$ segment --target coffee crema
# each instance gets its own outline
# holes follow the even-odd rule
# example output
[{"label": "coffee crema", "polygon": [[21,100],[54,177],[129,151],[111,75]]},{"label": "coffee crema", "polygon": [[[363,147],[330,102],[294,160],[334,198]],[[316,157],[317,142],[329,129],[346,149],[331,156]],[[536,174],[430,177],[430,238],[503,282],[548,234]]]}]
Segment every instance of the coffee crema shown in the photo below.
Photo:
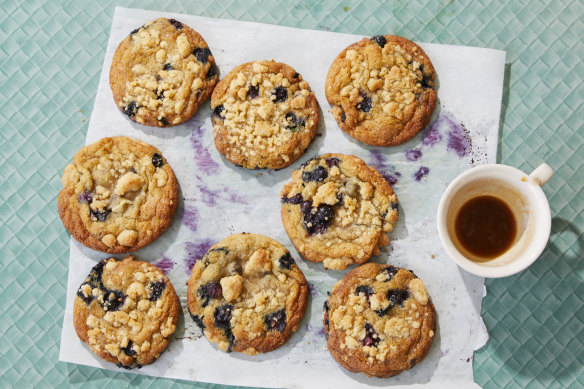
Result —
[{"label": "coffee crema", "polygon": [[512,245],[515,239],[517,231],[517,222],[513,213],[506,202],[494,196],[486,195],[482,195],[469,200],[461,207],[456,216],[455,221],[455,233],[460,243],[467,251],[476,256],[474,262],[484,262],[499,256],[508,250]]}]

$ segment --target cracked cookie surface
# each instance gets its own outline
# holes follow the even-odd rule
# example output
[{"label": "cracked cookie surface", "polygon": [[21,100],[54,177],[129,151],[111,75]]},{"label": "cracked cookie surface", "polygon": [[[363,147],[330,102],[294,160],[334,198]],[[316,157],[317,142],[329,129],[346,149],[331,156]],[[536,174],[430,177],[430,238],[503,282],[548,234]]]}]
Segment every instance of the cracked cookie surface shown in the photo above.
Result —
[{"label": "cracked cookie surface", "polygon": [[332,108],[331,112],[341,129],[354,138],[364,143],[376,146],[394,146],[405,142],[412,138],[429,123],[436,104],[436,93],[434,89],[434,69],[430,60],[422,49],[414,43],[404,38],[390,35],[380,36],[364,39],[349,46],[340,53],[331,65],[326,79],[325,88],[326,97]]},{"label": "cracked cookie surface", "polygon": [[243,233],[231,235],[210,248],[203,258],[199,259],[194,266],[188,283],[187,298],[189,312],[194,321],[209,340],[218,344],[219,348],[227,352],[236,351],[252,355],[262,352],[269,352],[283,345],[298,328],[298,324],[304,315],[305,311],[308,287],[304,276],[284,246],[272,239],[261,235]]},{"label": "cracked cookie surface", "polygon": [[314,262],[323,262],[325,269],[342,270],[353,264],[362,264],[372,256],[380,253],[379,248],[389,244],[389,239],[386,233],[391,231],[398,218],[398,200],[390,185],[376,169],[366,165],[364,161],[352,155],[334,154],[325,154],[309,160],[300,169],[292,172],[292,181],[284,186],[281,192],[281,216],[284,227],[297,250],[308,260]]},{"label": "cracked cookie surface", "polygon": [[110,84],[115,102],[119,109],[131,119],[145,125],[162,127],[180,124],[186,121],[194,115],[201,104],[209,98],[218,80],[218,72],[213,55],[202,36],[183,23],[173,19],[160,18],[134,30],[119,45],[115,52],[109,74]]},{"label": "cracked cookie surface", "polygon": [[426,356],[434,339],[436,329],[434,308],[423,281],[415,276],[411,271],[385,264],[368,263],[357,268],[346,274],[333,288],[324,305],[324,323],[327,346],[332,356],[344,367],[353,372],[361,372],[369,376],[389,377],[411,368]]},{"label": "cracked cookie surface", "polygon": [[81,149],[73,158],[73,163],[67,165],[62,177],[63,188],[59,194],[58,201],[59,214],[64,225],[74,238],[89,248],[109,253],[122,253],[136,250],[156,240],[171,224],[176,210],[178,199],[178,183],[173,171],[159,151],[151,145],[125,137],[113,137],[102,139]]},{"label": "cracked cookie surface", "polygon": [[211,98],[211,105],[215,144],[219,152],[236,165],[251,169],[265,168],[278,169],[288,166],[300,157],[315,137],[319,122],[319,107],[314,93],[304,79],[291,67],[285,64],[272,61],[257,61],[240,65],[232,70],[216,87]]},{"label": "cracked cookie surface", "polygon": [[139,368],[155,361],[166,348],[176,328],[179,305],[178,298],[172,285],[164,273],[155,266],[146,262],[134,260],[133,256],[126,256],[121,262],[113,258],[105,259],[95,265],[88,276],[78,289],[74,302],[73,313],[74,327],[79,338],[88,344],[91,350],[103,359],[126,369]]}]

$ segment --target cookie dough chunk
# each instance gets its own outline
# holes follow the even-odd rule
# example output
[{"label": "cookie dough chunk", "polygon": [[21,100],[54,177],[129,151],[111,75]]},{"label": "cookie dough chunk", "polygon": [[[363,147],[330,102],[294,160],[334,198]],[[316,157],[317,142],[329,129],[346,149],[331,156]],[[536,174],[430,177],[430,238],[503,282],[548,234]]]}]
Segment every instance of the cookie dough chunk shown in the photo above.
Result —
[{"label": "cookie dough chunk", "polygon": [[193,116],[201,104],[209,98],[218,80],[218,72],[213,55],[202,36],[183,23],[173,19],[160,18],[132,31],[119,45],[114,55],[109,76],[110,84],[115,102],[119,109],[131,119],[139,123],[151,126],[163,127],[181,124]]},{"label": "cookie dough chunk", "polygon": [[217,86],[212,95],[211,104],[215,144],[219,152],[234,164],[251,169],[265,168],[278,169],[288,166],[301,156],[314,138],[319,124],[319,107],[314,93],[300,75],[291,67],[285,64],[272,61],[258,61],[241,65],[232,70]]},{"label": "cookie dough chunk", "polygon": [[102,139],[81,149],[73,158],[73,163],[66,166],[62,179],[64,189],[59,193],[58,202],[59,214],[65,226],[74,238],[89,248],[109,253],[122,253],[136,250],[153,242],[170,226],[177,206],[178,196],[178,184],[173,171],[159,151],[151,145],[125,137],[113,137]]},{"label": "cookie dough chunk", "polygon": [[87,343],[92,351],[103,359],[126,369],[139,368],[155,361],[166,348],[176,328],[179,303],[174,288],[164,273],[155,266],[146,262],[134,260],[133,256],[127,256],[121,261],[111,258],[103,260],[95,266],[78,290],[74,301],[73,314],[74,326],[77,334],[82,341]]},{"label": "cookie dough chunk", "polygon": [[341,129],[354,138],[369,145],[380,146],[392,146],[401,144],[412,138],[429,123],[436,104],[436,93],[434,89],[434,68],[429,58],[418,45],[402,37],[386,35],[366,38],[349,46],[338,55],[329,69],[325,86],[326,98],[332,106],[332,113]]},{"label": "cookie dough chunk", "polygon": [[410,271],[385,264],[368,263],[349,272],[334,286],[324,305],[324,325],[328,349],[336,361],[351,372],[360,372],[370,376],[389,377],[411,368],[422,360],[427,354],[432,344],[436,332],[434,307],[423,282]]},{"label": "cookie dough chunk", "polygon": [[228,352],[235,351],[252,355],[271,351],[283,345],[297,328],[300,321],[304,315],[308,290],[305,278],[286,248],[274,240],[264,236],[244,233],[232,235],[211,247],[204,257],[196,262],[188,283],[187,298],[190,315],[209,340],[218,344],[219,348]]},{"label": "cookie dough chunk", "polygon": [[292,172],[292,182],[285,185],[281,192],[281,216],[283,224],[290,238],[297,249],[307,260],[314,262],[323,262],[325,269],[342,270],[353,264],[363,264],[373,255],[379,255],[379,248],[389,244],[389,239],[386,233],[391,231],[398,218],[398,200],[391,187],[379,172],[355,156],[338,154],[326,154],[314,158],[302,165],[301,169]]}]

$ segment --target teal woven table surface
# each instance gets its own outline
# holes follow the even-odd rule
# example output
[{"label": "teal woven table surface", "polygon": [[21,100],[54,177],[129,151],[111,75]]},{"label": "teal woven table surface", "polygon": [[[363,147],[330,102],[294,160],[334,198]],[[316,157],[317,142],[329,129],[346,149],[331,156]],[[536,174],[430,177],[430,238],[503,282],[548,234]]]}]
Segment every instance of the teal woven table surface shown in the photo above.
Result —
[{"label": "teal woven table surface", "polygon": [[170,1],[161,6],[158,1],[28,1],[0,0],[0,119],[0,317],[0,388],[11,387],[192,387],[208,388],[220,386],[118,373],[58,362],[60,334],[65,306],[69,237],[58,217],[56,200],[64,167],[78,149],[84,145],[115,5],[367,35],[390,33],[425,42],[486,47],[507,51],[498,161],[529,172],[545,160],[557,173],[544,187],[552,212],[552,234],[547,248],[535,265],[515,276],[485,281],[488,294],[483,302],[482,315],[491,337],[486,346],[476,352],[473,363],[476,383],[486,388],[509,387],[584,387],[584,162],[584,66],[581,58],[584,51],[584,4],[580,1],[531,1],[528,5],[501,1],[484,4],[470,1],[434,2],[427,6],[421,1],[403,2],[363,1],[355,2],[319,1]]}]

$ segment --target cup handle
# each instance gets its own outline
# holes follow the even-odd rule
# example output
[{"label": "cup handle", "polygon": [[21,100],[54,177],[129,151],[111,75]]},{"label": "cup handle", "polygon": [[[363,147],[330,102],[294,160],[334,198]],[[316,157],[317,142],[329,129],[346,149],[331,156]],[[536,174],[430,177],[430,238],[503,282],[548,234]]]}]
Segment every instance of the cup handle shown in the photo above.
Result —
[{"label": "cup handle", "polygon": [[535,182],[540,186],[542,186],[553,176],[554,172],[552,168],[546,163],[543,163],[537,167],[528,177]]}]

